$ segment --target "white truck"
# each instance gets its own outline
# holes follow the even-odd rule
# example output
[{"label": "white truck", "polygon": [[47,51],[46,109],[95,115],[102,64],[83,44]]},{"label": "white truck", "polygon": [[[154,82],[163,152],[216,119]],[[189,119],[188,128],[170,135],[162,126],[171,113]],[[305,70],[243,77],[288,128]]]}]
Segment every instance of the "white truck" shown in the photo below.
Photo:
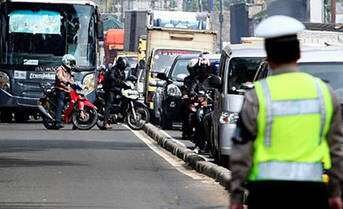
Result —
[{"label": "white truck", "polygon": [[188,54],[208,52],[209,53],[215,53],[217,48],[217,36],[216,32],[210,30],[208,18],[207,16],[196,14],[198,13],[182,12],[151,12],[148,20],[149,20],[147,28],[147,43],[146,58],[147,62],[145,76],[145,101],[151,110],[155,107],[153,107],[152,97],[156,87],[150,85],[150,81],[157,80],[156,74],[160,72],[165,72],[171,65],[175,57],[176,56],[182,54]]}]

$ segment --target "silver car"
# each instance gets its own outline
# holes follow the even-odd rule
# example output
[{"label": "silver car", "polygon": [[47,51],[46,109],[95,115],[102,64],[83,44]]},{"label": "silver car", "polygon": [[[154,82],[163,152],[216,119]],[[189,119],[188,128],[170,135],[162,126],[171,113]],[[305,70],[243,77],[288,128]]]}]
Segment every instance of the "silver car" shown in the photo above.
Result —
[{"label": "silver car", "polygon": [[[262,45],[235,46],[231,46],[224,49],[222,54],[223,64],[220,71],[222,81],[216,99],[218,107],[214,108],[214,112],[212,116],[211,131],[211,140],[214,145],[212,150],[215,159],[224,165],[228,165],[228,158],[230,154],[231,144],[231,139],[236,128],[236,123],[243,103],[244,91],[253,87],[251,82],[242,79],[241,83],[235,81],[234,65],[238,58],[248,61],[252,65],[250,69],[252,70],[256,69],[257,71],[252,81],[260,80],[271,74],[268,64],[264,61],[265,53]],[[343,105],[343,50],[335,47],[321,46],[301,46],[302,52],[301,58],[298,62],[300,70],[308,73],[320,78],[331,85],[341,99]],[[243,75],[245,73],[241,72],[237,74]],[[254,64],[254,60],[260,62]],[[248,76],[250,80],[252,78]]]},{"label": "silver car", "polygon": [[222,165],[227,166],[231,148],[231,138],[235,130],[239,112],[240,112],[242,106],[245,89],[249,88],[251,86],[257,71],[265,57],[265,53],[262,45],[254,45],[241,44],[237,45],[231,45],[224,48],[221,55],[219,75],[221,79],[221,86],[215,94],[215,105],[210,126],[210,139],[212,146],[212,154],[217,162]]}]

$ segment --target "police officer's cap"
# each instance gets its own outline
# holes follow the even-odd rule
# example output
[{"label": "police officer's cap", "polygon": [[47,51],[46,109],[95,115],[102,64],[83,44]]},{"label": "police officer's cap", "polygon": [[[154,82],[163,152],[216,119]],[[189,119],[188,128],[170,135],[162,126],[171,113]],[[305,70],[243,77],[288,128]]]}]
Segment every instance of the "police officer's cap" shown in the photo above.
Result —
[{"label": "police officer's cap", "polygon": [[275,15],[277,16],[272,16],[262,21],[257,27],[255,31],[255,36],[260,37],[267,39],[278,39],[278,38],[290,36],[295,35],[300,32],[304,30],[305,28],[304,24],[294,18],[287,16],[279,15]]}]

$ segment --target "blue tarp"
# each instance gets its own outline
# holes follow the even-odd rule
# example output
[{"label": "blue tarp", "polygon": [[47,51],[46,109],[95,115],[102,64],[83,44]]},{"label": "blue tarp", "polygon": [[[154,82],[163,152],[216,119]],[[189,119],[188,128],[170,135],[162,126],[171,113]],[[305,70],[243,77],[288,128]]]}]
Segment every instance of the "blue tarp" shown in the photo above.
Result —
[{"label": "blue tarp", "polygon": [[61,17],[60,13],[56,12],[48,11],[42,11],[36,12],[25,10],[18,10],[13,12],[9,16],[9,33],[21,33],[44,34],[61,34]]}]

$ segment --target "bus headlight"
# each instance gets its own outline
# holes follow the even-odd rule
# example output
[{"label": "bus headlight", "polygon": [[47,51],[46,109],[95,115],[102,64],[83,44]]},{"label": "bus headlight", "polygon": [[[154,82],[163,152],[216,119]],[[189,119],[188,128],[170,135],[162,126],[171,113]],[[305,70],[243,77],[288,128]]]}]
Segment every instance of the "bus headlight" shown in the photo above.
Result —
[{"label": "bus headlight", "polygon": [[89,94],[90,92],[94,90],[95,82],[95,75],[93,74],[90,74],[86,75],[83,79],[82,84],[84,88],[85,92],[85,93]]},{"label": "bus headlight", "polygon": [[0,71],[0,89],[3,89],[5,91],[10,92],[10,79],[7,73]]}]

